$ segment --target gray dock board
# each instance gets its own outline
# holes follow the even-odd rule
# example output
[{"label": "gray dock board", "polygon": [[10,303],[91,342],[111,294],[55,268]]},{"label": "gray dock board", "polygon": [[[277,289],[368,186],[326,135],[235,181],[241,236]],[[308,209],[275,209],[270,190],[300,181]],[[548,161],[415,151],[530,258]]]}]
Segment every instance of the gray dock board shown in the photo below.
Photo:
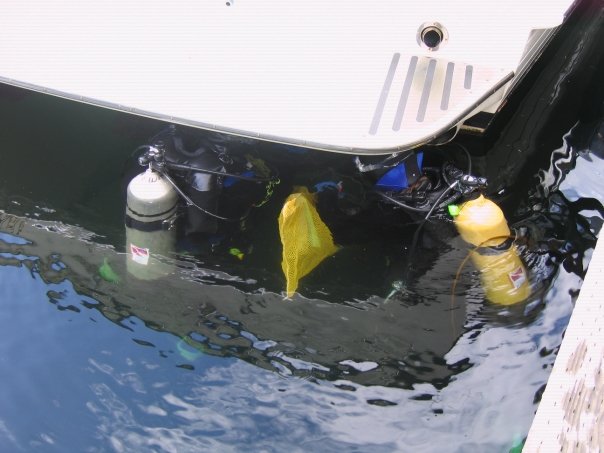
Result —
[{"label": "gray dock board", "polygon": [[604,452],[604,296],[604,243],[600,239],[592,257],[586,277],[583,284],[548,382],[524,447],[522,452]]}]

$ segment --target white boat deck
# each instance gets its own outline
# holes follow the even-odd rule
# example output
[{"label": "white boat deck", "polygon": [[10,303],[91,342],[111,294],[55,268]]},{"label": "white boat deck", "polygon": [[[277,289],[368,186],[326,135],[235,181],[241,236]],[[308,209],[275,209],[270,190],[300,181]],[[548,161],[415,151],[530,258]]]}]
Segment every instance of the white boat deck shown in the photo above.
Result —
[{"label": "white boat deck", "polygon": [[552,371],[523,450],[524,453],[577,452],[604,452],[604,299],[602,295],[604,291],[604,244],[600,238],[591,259],[586,277],[583,284]]},{"label": "white boat deck", "polygon": [[[548,0],[546,8],[542,2],[487,0],[408,2],[397,0],[372,1],[278,0],[114,0],[92,1],[70,0],[3,0],[0,18],[0,82],[11,84],[101,106],[188,125],[321,149],[362,154],[392,152],[426,143],[478,110],[488,108],[484,101],[496,92],[499,98],[520,62],[531,30],[558,26],[572,0]],[[423,24],[440,23],[446,31],[446,41],[435,51],[418,44],[418,33]],[[487,105],[500,99],[494,96]]]}]

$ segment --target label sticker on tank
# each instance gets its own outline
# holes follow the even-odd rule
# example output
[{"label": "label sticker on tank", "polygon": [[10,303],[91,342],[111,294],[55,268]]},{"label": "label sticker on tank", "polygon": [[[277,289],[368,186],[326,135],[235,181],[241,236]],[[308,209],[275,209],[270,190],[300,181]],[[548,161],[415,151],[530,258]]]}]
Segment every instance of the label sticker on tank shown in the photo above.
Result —
[{"label": "label sticker on tank", "polygon": [[526,274],[524,269],[521,265],[513,271],[507,274],[511,282],[515,289],[517,289],[521,286],[526,282]]},{"label": "label sticker on tank", "polygon": [[145,248],[138,247],[133,244],[130,244],[130,249],[132,257],[132,260],[138,263],[143,265],[147,265],[149,260],[149,249]]}]

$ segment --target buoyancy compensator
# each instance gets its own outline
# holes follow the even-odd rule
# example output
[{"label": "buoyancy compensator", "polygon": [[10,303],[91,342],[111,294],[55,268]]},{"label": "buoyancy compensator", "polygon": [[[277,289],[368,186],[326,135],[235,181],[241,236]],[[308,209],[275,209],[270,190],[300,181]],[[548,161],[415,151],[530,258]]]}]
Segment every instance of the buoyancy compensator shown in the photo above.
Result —
[{"label": "buoyancy compensator", "polygon": [[200,143],[191,151],[187,150],[181,136],[173,135],[171,140],[164,143],[164,153],[165,165],[171,168],[183,167],[183,171],[174,173],[183,191],[193,203],[186,207],[185,221],[183,226],[185,235],[197,233],[216,233],[218,226],[218,216],[212,214],[218,212],[218,199],[222,186],[221,172],[225,171],[224,166],[220,159],[221,156],[226,156],[226,151],[216,152],[211,142]]}]

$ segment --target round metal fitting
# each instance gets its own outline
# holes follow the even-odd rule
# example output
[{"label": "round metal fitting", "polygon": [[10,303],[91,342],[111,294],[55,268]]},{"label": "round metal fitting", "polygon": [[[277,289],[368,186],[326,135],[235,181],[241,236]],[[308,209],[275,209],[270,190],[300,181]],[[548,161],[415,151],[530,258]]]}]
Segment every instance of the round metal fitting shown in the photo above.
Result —
[{"label": "round metal fitting", "polygon": [[430,51],[436,51],[444,45],[448,40],[448,33],[445,27],[441,24],[437,22],[426,22],[419,27],[417,35],[417,41],[420,46]]}]

